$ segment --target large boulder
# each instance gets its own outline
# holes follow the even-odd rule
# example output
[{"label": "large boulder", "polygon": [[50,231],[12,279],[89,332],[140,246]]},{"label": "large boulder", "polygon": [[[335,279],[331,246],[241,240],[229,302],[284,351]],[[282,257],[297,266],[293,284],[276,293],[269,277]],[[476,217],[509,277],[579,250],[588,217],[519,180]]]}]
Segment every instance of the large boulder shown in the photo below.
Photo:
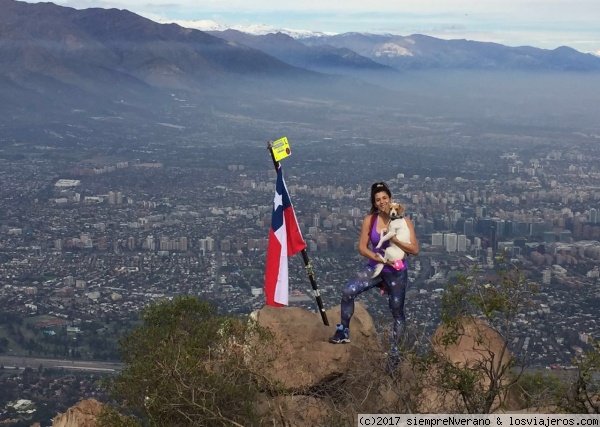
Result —
[{"label": "large boulder", "polygon": [[[324,326],[321,315],[301,308],[291,307],[278,308],[266,306],[256,312],[252,316],[260,327],[268,328],[273,334],[272,343],[264,349],[268,354],[253,354],[253,361],[263,367],[262,374],[270,381],[286,389],[292,389],[300,391],[312,388],[351,369],[352,365],[370,355],[381,354],[381,346],[373,320],[362,303],[356,302],[355,312],[350,324],[351,344],[332,344],[327,341],[335,332],[335,326],[340,318],[340,309],[339,305],[326,312],[330,326]],[[269,363],[260,363],[268,359]]]},{"label": "large boulder", "polygon": [[497,368],[501,365],[506,365],[511,360],[512,356],[507,348],[505,348],[505,342],[500,334],[481,319],[475,318],[464,318],[460,323],[456,332],[458,337],[454,342],[446,343],[445,338],[454,332],[444,325],[440,325],[434,333],[432,341],[435,349],[450,361],[464,367],[468,366],[472,367],[478,364],[485,363],[492,365]]},{"label": "large boulder", "polygon": [[95,399],[87,399],[81,401],[77,404],[69,409],[65,412],[54,417],[52,427],[96,427],[96,421],[103,409],[103,405]]},{"label": "large boulder", "polygon": [[445,377],[444,372],[448,373],[448,366],[453,365],[461,369],[469,369],[481,374],[480,380],[475,386],[475,390],[479,390],[482,397],[491,387],[497,389],[498,393],[492,407],[497,407],[502,401],[509,404],[507,385],[510,364],[513,359],[511,353],[505,345],[505,341],[500,334],[482,319],[465,317],[459,320],[456,327],[441,324],[436,330],[431,341],[438,358],[438,363],[432,366],[429,373],[424,380],[425,386],[422,391],[420,410],[424,412],[439,413],[464,412],[463,401],[457,390],[447,389],[439,380]]}]

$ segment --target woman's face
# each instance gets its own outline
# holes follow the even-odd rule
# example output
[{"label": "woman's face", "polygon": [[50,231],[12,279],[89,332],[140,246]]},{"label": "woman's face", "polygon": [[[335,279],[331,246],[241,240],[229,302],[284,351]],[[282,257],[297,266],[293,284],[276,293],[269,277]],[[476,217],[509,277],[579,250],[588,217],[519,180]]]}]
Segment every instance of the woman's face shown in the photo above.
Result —
[{"label": "woman's face", "polygon": [[380,191],[374,195],[374,199],[375,205],[380,212],[389,213],[391,201],[391,199],[388,194],[384,191]]}]

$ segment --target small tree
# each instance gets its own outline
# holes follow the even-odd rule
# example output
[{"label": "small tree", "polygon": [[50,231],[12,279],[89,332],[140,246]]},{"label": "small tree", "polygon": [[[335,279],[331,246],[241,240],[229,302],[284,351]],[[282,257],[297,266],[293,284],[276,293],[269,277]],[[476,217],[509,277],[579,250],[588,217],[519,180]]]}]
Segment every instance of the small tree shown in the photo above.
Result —
[{"label": "small tree", "polygon": [[558,404],[561,410],[569,413],[590,414],[600,414],[600,342],[591,342],[590,350],[584,353],[583,356],[575,360],[575,364],[577,368],[576,376],[569,389],[562,397]]},{"label": "small tree", "polygon": [[[469,413],[490,413],[505,403],[508,389],[518,380],[524,369],[523,363],[515,373],[513,368],[517,366],[518,359],[509,352],[508,345],[515,335],[514,329],[517,317],[531,302],[532,296],[537,290],[537,285],[527,280],[519,269],[513,265],[507,265],[505,270],[498,271],[494,279],[488,280],[475,268],[469,277],[459,276],[455,283],[449,283],[442,298],[441,313],[441,325],[434,340],[435,361],[440,388],[451,396],[458,397],[460,403],[454,410],[463,410]],[[453,361],[444,351],[462,341],[470,346],[464,354],[461,362]]]},{"label": "small tree", "polygon": [[121,356],[126,367],[109,385],[113,399],[117,402],[117,408],[108,409],[100,418],[101,425],[127,427],[137,425],[168,426],[252,426],[259,422],[253,406],[258,392],[252,373],[246,367],[242,343],[248,330],[248,324],[242,320],[219,316],[210,304],[193,297],[181,297],[148,306],[143,311],[143,325],[120,341]]},{"label": "small tree", "polygon": [[535,371],[533,372],[525,372],[514,386],[514,390],[518,395],[522,408],[535,409],[542,409],[545,413],[550,412],[548,408],[552,407],[554,412],[559,405],[559,401],[564,398],[567,394],[569,384],[555,372],[543,371]]}]

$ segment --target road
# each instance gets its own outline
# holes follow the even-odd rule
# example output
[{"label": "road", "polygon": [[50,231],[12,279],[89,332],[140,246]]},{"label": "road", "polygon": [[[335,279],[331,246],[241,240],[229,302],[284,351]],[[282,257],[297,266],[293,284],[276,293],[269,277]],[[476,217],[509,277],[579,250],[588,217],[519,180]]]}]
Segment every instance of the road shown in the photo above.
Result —
[{"label": "road", "polygon": [[67,370],[91,372],[113,373],[117,373],[123,368],[123,364],[115,362],[92,361],[59,359],[48,359],[32,357],[0,355],[0,365],[7,369],[23,369],[29,367],[36,369],[41,365],[45,368],[52,368],[59,369],[63,368]]}]

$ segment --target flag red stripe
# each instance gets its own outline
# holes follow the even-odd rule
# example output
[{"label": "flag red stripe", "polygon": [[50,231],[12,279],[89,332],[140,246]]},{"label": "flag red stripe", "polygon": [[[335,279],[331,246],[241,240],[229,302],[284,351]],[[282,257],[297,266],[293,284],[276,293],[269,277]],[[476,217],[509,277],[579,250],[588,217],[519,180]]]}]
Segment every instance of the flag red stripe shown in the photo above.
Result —
[{"label": "flag red stripe", "polygon": [[283,211],[287,230],[287,249],[288,256],[294,255],[299,252],[306,247],[305,243],[298,225],[294,210],[291,206]]}]

